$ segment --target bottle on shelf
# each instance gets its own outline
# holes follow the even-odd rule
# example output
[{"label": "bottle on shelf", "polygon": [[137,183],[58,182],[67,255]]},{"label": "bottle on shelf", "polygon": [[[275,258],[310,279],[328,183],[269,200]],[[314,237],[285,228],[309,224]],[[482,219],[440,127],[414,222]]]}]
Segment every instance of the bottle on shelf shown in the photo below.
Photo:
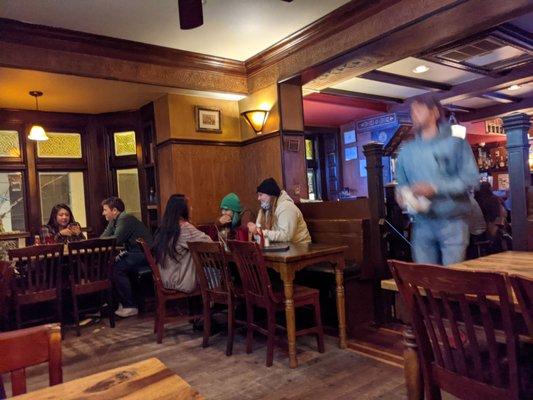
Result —
[{"label": "bottle on shelf", "polygon": [[156,198],[155,191],[153,187],[151,187],[149,191],[149,195],[148,197],[149,203],[153,204],[156,203]]},{"label": "bottle on shelf", "polygon": [[39,235],[35,235],[34,238],[34,245],[41,245],[41,240]]}]

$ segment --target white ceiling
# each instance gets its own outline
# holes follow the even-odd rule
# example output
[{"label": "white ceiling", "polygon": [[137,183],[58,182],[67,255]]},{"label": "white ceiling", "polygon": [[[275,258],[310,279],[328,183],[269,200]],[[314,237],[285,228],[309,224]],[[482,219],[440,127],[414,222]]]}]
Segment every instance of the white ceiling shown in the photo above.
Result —
[{"label": "white ceiling", "polygon": [[501,104],[496,101],[488,99],[476,97],[472,97],[472,98],[465,99],[453,102],[453,105],[461,106],[471,108],[481,108],[490,106],[498,104]]},{"label": "white ceiling", "polygon": [[44,94],[39,100],[39,109],[43,111],[70,112],[95,114],[100,113],[136,109],[168,93],[198,96],[232,100],[239,100],[245,96],[225,93],[204,92],[108,80],[82,77],[27,70],[0,68],[0,108],[21,109],[35,110],[35,100],[27,93],[31,90],[41,90]]},{"label": "white ceiling", "polygon": [[279,0],[204,0],[204,25],[196,29],[184,31],[179,29],[178,0],[172,0],[89,0],[0,0],[0,17],[13,19],[25,22],[68,29],[168,47],[224,57],[243,61],[256,54],[348,2],[348,0],[295,0],[290,3]]},{"label": "white ceiling", "polygon": [[508,90],[508,87],[507,89],[498,91],[500,93],[512,96],[521,97],[527,97],[532,94],[533,90],[533,78],[532,76],[532,81],[526,84],[521,85],[519,89],[513,90]]},{"label": "white ceiling", "polygon": [[406,87],[392,84],[384,83],[367,79],[355,77],[340,83],[332,86],[332,88],[337,89],[355,92],[378,95],[381,96],[393,97],[403,99],[413,96],[419,95],[428,92],[420,89]]},{"label": "white ceiling", "polygon": [[[413,57],[409,57],[385,66],[378,69],[381,71],[414,78],[422,79],[435,82],[455,85],[483,77],[481,75],[435,63]],[[414,68],[421,65],[424,65],[430,68],[427,72],[417,74],[413,72]]]}]

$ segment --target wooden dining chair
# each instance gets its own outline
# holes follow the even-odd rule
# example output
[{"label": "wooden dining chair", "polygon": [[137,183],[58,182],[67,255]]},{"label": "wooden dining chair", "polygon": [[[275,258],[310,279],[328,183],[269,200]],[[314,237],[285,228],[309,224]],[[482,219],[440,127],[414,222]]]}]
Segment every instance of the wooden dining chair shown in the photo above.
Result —
[{"label": "wooden dining chair", "polygon": [[[229,241],[228,244],[239,273],[242,282],[247,312],[247,327],[246,350],[248,354],[252,352],[253,331],[256,331],[267,336],[267,353],[266,366],[269,367],[273,365],[274,343],[276,328],[276,312],[285,310],[285,298],[283,293],[274,291],[267,271],[267,267],[259,245],[254,242]],[[294,309],[313,305],[315,325],[312,327],[295,331],[297,336],[308,334],[316,334],[318,351],[324,353],[323,329],[320,312],[319,290],[296,285],[294,285]],[[254,322],[254,307],[263,308],[267,313],[267,325],[266,329]]]},{"label": "wooden dining chair", "polygon": [[[40,303],[55,302],[54,322],[62,322],[62,284],[63,266],[62,262],[64,249],[63,244],[52,244],[50,245],[42,245],[8,250],[9,259],[15,263],[15,268],[17,272],[17,278],[13,280],[13,300],[15,307],[17,328],[20,329],[23,323],[22,318],[22,307]],[[45,320],[50,318],[43,318],[26,321],[27,324]]]},{"label": "wooden dining chair", "polygon": [[187,299],[191,297],[202,295],[201,294],[200,288],[191,293],[187,293],[179,291],[164,288],[159,269],[148,245],[143,239],[138,239],[137,241],[144,253],[152,272],[157,303],[154,325],[154,332],[157,336],[157,343],[161,343],[164,335],[164,327],[165,323],[175,320],[175,318],[169,317],[167,315],[167,303],[174,300]]},{"label": "wooden dining chair", "polygon": [[60,384],[63,380],[62,371],[61,338],[61,332],[59,324],[47,324],[39,326],[2,333],[0,333],[0,374],[11,373],[11,378],[12,396],[15,396],[26,393],[26,368],[46,362],[49,364],[49,386]]},{"label": "wooden dining chair", "polygon": [[0,330],[8,330],[9,326],[9,315],[11,307],[10,306],[12,296],[11,291],[13,275],[14,270],[11,262],[7,261],[0,261]]},{"label": "wooden dining chair", "polygon": [[[439,266],[425,265],[389,260],[389,266],[410,315],[416,338],[426,390],[427,399],[441,399],[440,388],[461,399],[476,400],[504,400],[519,399],[519,381],[517,355],[518,338],[512,322],[512,309],[504,276],[496,273],[455,270]],[[480,317],[480,324],[475,323]],[[479,309],[479,314],[473,311]]]},{"label": "wooden dining chair", "polygon": [[234,337],[235,321],[235,309],[237,298],[232,282],[225,253],[224,248],[220,242],[188,242],[187,244],[192,255],[196,267],[197,277],[202,295],[203,305],[203,339],[202,346],[207,348],[211,330],[212,304],[222,304],[227,306],[227,318],[228,334],[226,350],[226,355],[230,356],[232,353]]},{"label": "wooden dining chair", "polygon": [[519,275],[511,275],[509,278],[515,295],[517,300],[524,320],[528,329],[529,335],[533,338],[533,280],[527,277]]},{"label": "wooden dining chair", "polygon": [[[73,306],[73,313],[77,336],[81,336],[80,322],[80,314],[90,311],[101,310],[104,302],[107,302],[110,325],[113,329],[115,325],[111,277],[112,275],[111,269],[115,253],[116,238],[112,238],[98,239],[100,238],[68,243],[68,252],[70,268],[69,277]],[[96,307],[94,305],[89,308],[80,309],[78,299],[83,296],[97,292],[99,301]]]}]

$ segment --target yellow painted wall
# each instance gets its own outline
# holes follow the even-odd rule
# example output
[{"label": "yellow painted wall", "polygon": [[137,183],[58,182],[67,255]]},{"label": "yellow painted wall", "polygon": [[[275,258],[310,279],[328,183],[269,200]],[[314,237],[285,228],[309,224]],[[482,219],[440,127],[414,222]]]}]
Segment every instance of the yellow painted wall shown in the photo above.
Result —
[{"label": "yellow painted wall", "polygon": [[[251,94],[238,102],[239,110],[240,113],[250,110],[257,109],[271,109],[264,128],[262,134],[266,134],[279,131],[279,116],[277,100],[277,85],[274,84]],[[256,136],[256,135],[250,126],[241,118],[240,123],[242,140],[250,139]]]}]

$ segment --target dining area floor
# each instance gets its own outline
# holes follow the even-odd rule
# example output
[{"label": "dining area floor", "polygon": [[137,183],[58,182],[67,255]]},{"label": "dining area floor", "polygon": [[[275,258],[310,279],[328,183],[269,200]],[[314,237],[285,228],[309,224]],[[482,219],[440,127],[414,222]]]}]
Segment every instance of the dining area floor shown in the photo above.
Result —
[{"label": "dining area floor", "polygon": [[[323,355],[317,352],[314,337],[303,337],[298,339],[299,368],[291,370],[288,365],[288,352],[286,348],[276,347],[273,366],[268,368],[264,365],[266,341],[259,337],[254,342],[254,352],[246,355],[244,335],[237,329],[233,356],[225,356],[226,341],[224,331],[211,337],[209,348],[201,348],[202,333],[192,329],[192,324],[186,321],[169,324],[163,344],[157,344],[153,333],[153,318],[149,314],[138,317],[117,321],[117,326],[113,329],[103,322],[84,327],[81,337],[76,337],[73,331],[67,331],[62,344],[64,383],[88,375],[155,357],[186,381],[206,399],[326,399],[374,399],[393,400],[406,398],[403,369],[362,356],[350,350],[338,349],[336,337],[326,336],[326,351]],[[28,392],[49,386],[46,364],[28,369],[27,374]],[[445,399],[454,399],[450,395],[443,394]]]}]

